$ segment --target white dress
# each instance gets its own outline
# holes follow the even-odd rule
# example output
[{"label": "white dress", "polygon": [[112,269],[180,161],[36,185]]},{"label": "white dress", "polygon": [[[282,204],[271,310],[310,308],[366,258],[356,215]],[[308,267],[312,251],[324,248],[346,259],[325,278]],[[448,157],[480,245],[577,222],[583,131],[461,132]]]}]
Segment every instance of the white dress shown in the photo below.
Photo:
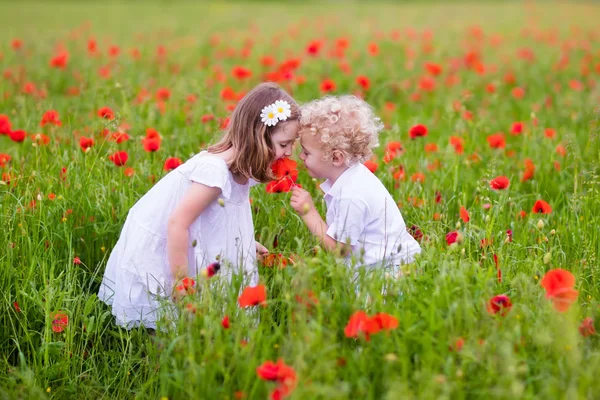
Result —
[{"label": "white dress", "polygon": [[224,160],[203,151],[166,175],[132,207],[128,214],[119,239],[110,255],[98,295],[100,299],[110,306],[118,324],[128,329],[141,324],[146,327],[156,329],[156,323],[162,311],[160,299],[170,296],[173,284],[167,254],[167,226],[169,217],[190,186],[194,182],[221,189],[220,201],[214,201],[189,227],[188,275],[195,278],[203,268],[219,260],[221,264],[220,278],[231,280],[232,274],[243,274],[245,284],[255,286],[258,282],[254,229],[249,198],[250,182],[244,185],[235,182]]}]

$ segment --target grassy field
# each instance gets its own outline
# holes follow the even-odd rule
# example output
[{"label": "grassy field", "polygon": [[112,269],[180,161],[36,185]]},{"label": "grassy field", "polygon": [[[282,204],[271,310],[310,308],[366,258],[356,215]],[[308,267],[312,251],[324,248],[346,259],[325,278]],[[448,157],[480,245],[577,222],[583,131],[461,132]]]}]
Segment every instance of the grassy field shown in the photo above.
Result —
[{"label": "grassy field", "polygon": [[[213,399],[310,398],[533,398],[556,399],[596,398],[600,392],[600,348],[594,325],[599,313],[600,144],[599,140],[600,68],[599,5],[556,2],[491,4],[361,5],[338,2],[308,5],[269,3],[247,4],[27,2],[3,5],[0,21],[0,169],[0,397],[8,399],[69,398]],[[96,296],[105,265],[130,207],[164,174],[168,157],[185,160],[216,139],[237,99],[262,80],[276,80],[302,104],[326,93],[363,95],[386,124],[372,166],[398,203],[408,227],[425,250],[399,281],[380,274],[361,276],[357,291],[351,274],[335,256],[322,251],[289,205],[288,193],[272,194],[259,185],[252,192],[257,237],[282,263],[260,267],[267,306],[240,309],[237,285],[228,288],[226,297],[213,295],[219,280],[197,277],[198,294],[189,297],[173,330],[150,337],[144,329],[124,330],[116,327],[109,309]],[[141,142],[151,127],[162,137],[158,151],[148,153]],[[325,210],[319,190],[300,165],[300,182]],[[569,270],[576,281],[563,271],[545,288],[540,283],[548,271]],[[126,165],[118,166],[108,158],[118,150],[128,153]],[[410,129],[420,123],[427,128],[427,136],[411,138]],[[364,327],[388,314],[378,334]],[[389,151],[393,142],[401,142],[402,151]]]}]

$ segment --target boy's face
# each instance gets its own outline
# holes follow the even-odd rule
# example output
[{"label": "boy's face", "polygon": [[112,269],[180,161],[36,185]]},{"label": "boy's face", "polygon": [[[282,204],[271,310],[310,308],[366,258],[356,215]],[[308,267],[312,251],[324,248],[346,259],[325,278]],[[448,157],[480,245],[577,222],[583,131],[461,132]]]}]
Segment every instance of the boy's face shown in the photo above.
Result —
[{"label": "boy's face", "polygon": [[298,136],[299,125],[297,121],[289,121],[287,122],[280,122],[271,137],[274,153],[275,151],[275,160],[291,156],[294,143]]},{"label": "boy's face", "polygon": [[327,172],[332,168],[332,162],[323,160],[322,144],[318,135],[313,135],[310,133],[305,133],[300,136],[300,142],[302,149],[299,157],[304,163],[310,176],[317,179],[322,179],[327,177]]}]

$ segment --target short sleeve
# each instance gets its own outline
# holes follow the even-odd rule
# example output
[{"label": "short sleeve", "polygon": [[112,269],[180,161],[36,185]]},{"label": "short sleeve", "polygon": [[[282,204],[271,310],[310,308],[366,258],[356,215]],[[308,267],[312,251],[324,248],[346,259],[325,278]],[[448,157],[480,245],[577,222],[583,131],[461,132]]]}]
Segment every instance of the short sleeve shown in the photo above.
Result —
[{"label": "short sleeve", "polygon": [[249,181],[249,186],[251,187],[261,184],[261,183],[254,180],[255,179],[250,178]]},{"label": "short sleeve", "polygon": [[229,170],[225,161],[216,157],[204,156],[200,156],[196,164],[191,170],[188,177],[191,181],[211,187],[217,187],[221,189],[223,198],[229,199],[231,195],[231,190],[232,190]]},{"label": "short sleeve", "polygon": [[357,244],[359,240],[364,233],[369,210],[367,205],[364,201],[357,199],[341,198],[337,199],[333,198],[331,204],[333,217],[328,226],[327,235],[339,242],[348,243],[353,246]]}]

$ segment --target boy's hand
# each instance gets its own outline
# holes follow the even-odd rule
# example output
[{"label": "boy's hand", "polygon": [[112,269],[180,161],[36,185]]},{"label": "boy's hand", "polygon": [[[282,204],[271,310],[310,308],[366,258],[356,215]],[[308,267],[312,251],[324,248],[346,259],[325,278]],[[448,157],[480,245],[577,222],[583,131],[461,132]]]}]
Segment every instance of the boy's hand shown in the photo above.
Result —
[{"label": "boy's hand", "polygon": [[309,192],[301,188],[294,186],[292,189],[292,195],[290,200],[290,204],[294,210],[302,216],[308,214],[310,211],[315,210],[315,207],[311,196]]}]

